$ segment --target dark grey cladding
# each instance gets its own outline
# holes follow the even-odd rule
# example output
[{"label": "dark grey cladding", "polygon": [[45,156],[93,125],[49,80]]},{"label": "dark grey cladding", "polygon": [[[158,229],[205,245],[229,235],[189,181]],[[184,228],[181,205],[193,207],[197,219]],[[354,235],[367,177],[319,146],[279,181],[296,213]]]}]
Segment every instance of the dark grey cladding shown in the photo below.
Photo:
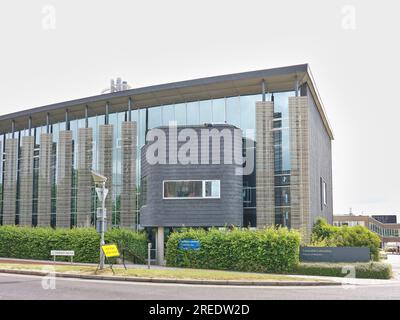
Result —
[{"label": "dark grey cladding", "polygon": [[73,153],[72,136],[72,131],[66,130],[68,131],[60,131],[59,136],[58,155],[57,198],[57,209],[56,223],[57,227],[64,227],[69,228],[71,225],[71,198],[72,176]]},{"label": "dark grey cladding", "polygon": [[21,140],[20,172],[20,212],[19,225],[32,226],[32,209],[33,199],[32,195],[33,183],[33,170],[34,148],[34,136],[24,136]]},{"label": "dark grey cladding", "polygon": [[6,154],[5,158],[4,179],[4,190],[3,213],[3,225],[14,225],[16,217],[16,206],[17,184],[17,169],[18,147],[18,139],[6,139],[5,144],[5,152]]},{"label": "dark grey cladding", "polygon": [[[329,223],[333,225],[333,196],[332,167],[332,149],[331,140],[325,128],[321,117],[317,109],[316,104],[308,87],[307,89],[309,100],[309,128],[310,146],[309,150],[310,176],[311,215],[309,223],[309,228],[311,229],[317,217],[325,217]],[[322,204],[321,193],[321,178],[327,185],[327,205]]]},{"label": "dark grey cladding", "polygon": [[[146,158],[146,153],[150,144],[143,146],[141,154],[141,178],[147,180],[146,205],[141,207],[140,223],[142,227],[159,226],[188,226],[199,227],[235,225],[239,226],[243,225],[242,177],[241,173],[242,165],[233,163],[224,163],[224,139],[219,139],[219,145],[210,142],[210,148],[209,158],[211,163],[211,150],[220,150],[221,164],[200,164],[200,159],[206,155],[201,153],[200,131],[207,128],[203,126],[196,126],[192,127],[177,127],[178,136],[182,129],[194,129],[199,138],[198,153],[199,164],[170,164],[168,142],[166,153],[167,164],[150,164]],[[163,180],[221,180],[220,199],[163,199]],[[217,129],[217,135],[224,129],[230,131],[233,137],[235,127],[228,125],[215,125],[212,129]],[[239,139],[232,143],[232,152],[242,153],[241,131]],[[161,128],[165,133],[168,141],[169,133],[167,128]],[[181,147],[186,142],[178,142],[177,149]]]},{"label": "dark grey cladding", "polygon": [[49,226],[51,218],[51,199],[52,177],[52,171],[51,167],[52,161],[53,135],[44,133],[40,137],[39,171],[38,184],[38,213],[37,226]]},{"label": "dark grey cladding", "polygon": [[136,227],[136,176],[137,144],[137,127],[136,122],[122,122],[122,131],[121,135],[122,139],[122,184],[121,205],[120,226],[135,229]]},{"label": "dark grey cladding", "polygon": [[77,197],[77,227],[89,227],[91,224],[92,200],[92,185],[93,185],[91,173],[93,157],[93,128],[79,128],[78,133],[78,166]]}]

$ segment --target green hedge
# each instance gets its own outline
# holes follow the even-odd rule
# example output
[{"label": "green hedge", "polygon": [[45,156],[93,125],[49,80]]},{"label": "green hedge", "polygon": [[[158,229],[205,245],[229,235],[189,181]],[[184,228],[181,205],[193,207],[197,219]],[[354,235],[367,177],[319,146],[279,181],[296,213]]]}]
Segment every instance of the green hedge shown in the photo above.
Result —
[{"label": "green hedge", "polygon": [[373,232],[362,226],[356,226],[350,227],[346,226],[338,227],[329,225],[324,218],[318,218],[313,228],[312,239],[312,244],[316,245],[342,247],[344,246],[353,247],[369,247],[374,261],[379,261],[379,254],[380,238]]},{"label": "green hedge", "polygon": [[[43,260],[49,260],[53,258],[49,255],[51,250],[75,250],[74,262],[98,263],[99,259],[99,250],[100,236],[94,228],[53,229],[51,228],[36,228],[13,226],[0,226],[0,257],[28,259]],[[105,243],[116,243],[126,248],[128,248],[141,258],[145,259],[147,248],[147,239],[145,233],[138,233],[125,229],[113,229],[106,232],[105,239]],[[58,257],[57,260],[62,260],[64,257]],[[68,260],[68,258],[63,259]]]},{"label": "green hedge", "polygon": [[337,277],[345,277],[348,273],[347,269],[342,269],[345,267],[351,266],[355,268],[355,278],[382,279],[390,279],[392,276],[392,268],[390,264],[378,262],[371,262],[369,263],[301,263],[295,268],[294,273],[300,275],[328,276]]},{"label": "green hedge", "polygon": [[[299,261],[300,234],[294,231],[289,231],[285,228],[274,229],[273,227],[267,229],[252,231],[247,229],[243,230],[238,229],[222,231],[215,229],[208,231],[201,229],[191,229],[181,232],[176,232],[171,234],[167,242],[166,255],[167,265],[171,266],[210,269],[230,270],[250,272],[281,272],[293,270]],[[201,247],[199,250],[182,250],[178,249],[179,240],[192,239],[200,241]]]}]

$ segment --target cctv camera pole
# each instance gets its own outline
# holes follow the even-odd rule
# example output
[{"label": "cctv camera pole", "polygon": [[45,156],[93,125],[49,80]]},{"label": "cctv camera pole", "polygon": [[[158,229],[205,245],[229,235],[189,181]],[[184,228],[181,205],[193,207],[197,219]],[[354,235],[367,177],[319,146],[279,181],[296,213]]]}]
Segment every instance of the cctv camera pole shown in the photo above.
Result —
[{"label": "cctv camera pole", "polygon": [[101,233],[100,252],[100,264],[99,268],[100,270],[104,269],[105,258],[104,253],[102,249],[102,247],[105,243],[104,237],[105,229],[105,212],[106,214],[105,201],[106,197],[105,192],[105,183],[107,182],[102,182],[102,204],[101,223]]},{"label": "cctv camera pole", "polygon": [[109,191],[106,187],[107,177],[92,171],[92,177],[95,183],[96,187],[96,192],[99,200],[102,204],[101,208],[97,208],[96,223],[96,228],[97,232],[101,234],[100,247],[100,259],[99,268],[101,271],[104,267],[105,261],[105,256],[102,247],[105,243],[104,236],[106,225],[105,226],[106,214],[107,214],[105,201]]}]

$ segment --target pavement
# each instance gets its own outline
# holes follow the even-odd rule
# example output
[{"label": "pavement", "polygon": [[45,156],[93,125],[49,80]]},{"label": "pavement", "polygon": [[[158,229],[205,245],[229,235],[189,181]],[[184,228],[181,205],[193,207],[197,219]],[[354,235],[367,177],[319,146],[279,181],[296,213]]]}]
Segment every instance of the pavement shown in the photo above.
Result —
[{"label": "pavement", "polygon": [[[190,279],[156,278],[158,277],[139,277],[115,275],[90,274],[86,274],[71,272],[53,272],[53,276],[60,278],[72,278],[90,280],[102,280],[132,282],[173,283],[178,284],[205,285],[223,285],[246,286],[313,286],[340,285],[339,281],[334,281],[328,278],[324,279],[317,277],[293,275],[284,275],[289,280],[212,280]],[[39,260],[0,258],[0,270],[0,274],[10,274],[36,276],[45,277],[49,276],[51,271],[48,266],[66,265],[85,266],[90,266],[95,267],[97,264],[62,262],[58,262]],[[1,263],[26,265],[26,269],[2,269]],[[127,264],[125,268],[147,269],[148,266],[142,265]],[[160,269],[179,270],[180,268],[161,266],[151,266],[152,269]],[[29,269],[29,265],[43,265],[43,270],[35,269]],[[124,268],[124,265],[114,265],[114,267]]]},{"label": "pavement", "polygon": [[400,255],[388,255],[388,258],[386,262],[391,264],[392,266],[393,275],[394,279],[399,279],[400,281]]},{"label": "pavement", "polygon": [[100,280],[91,280],[56,278],[53,284],[50,279],[34,276],[0,274],[0,299],[45,300],[80,300],[84,299],[107,300],[201,300],[282,300],[323,300],[327,299],[342,300],[353,300],[360,299],[381,300],[400,299],[400,285],[389,283],[382,285],[377,284],[373,285],[306,287],[269,287],[205,285],[137,283]]},{"label": "pavement", "polygon": [[64,299],[70,300],[81,299],[104,299],[111,300],[118,299],[165,300],[279,300],[323,300],[327,299],[342,300],[348,299],[353,300],[361,299],[380,300],[400,299],[400,256],[389,255],[387,262],[392,264],[394,276],[391,280],[357,279],[325,277],[316,277],[324,279],[339,281],[342,285],[310,287],[302,286],[268,287],[240,285],[242,286],[229,285],[160,283],[142,282],[126,282],[103,280],[99,280],[41,277],[29,275],[0,274],[0,299],[49,299],[53,300]]}]

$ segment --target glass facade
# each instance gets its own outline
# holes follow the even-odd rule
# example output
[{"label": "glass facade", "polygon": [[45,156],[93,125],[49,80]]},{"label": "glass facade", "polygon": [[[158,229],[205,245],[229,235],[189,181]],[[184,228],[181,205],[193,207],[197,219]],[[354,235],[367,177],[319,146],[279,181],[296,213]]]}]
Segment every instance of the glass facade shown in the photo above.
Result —
[{"label": "glass facade", "polygon": [[274,157],[275,179],[275,224],[291,228],[290,221],[291,207],[290,184],[291,160],[290,147],[290,136],[289,121],[288,98],[295,95],[294,92],[285,92],[283,93],[274,94],[273,98],[274,104],[273,137],[274,141]]},{"label": "glass facade", "polygon": [[[256,102],[262,100],[262,94],[237,96],[144,108],[131,111],[131,120],[137,123],[137,157],[136,168],[137,200],[143,203],[146,199],[140,197],[141,188],[148,188],[140,179],[140,151],[145,142],[145,133],[150,129],[160,126],[168,125],[170,121],[176,121],[178,125],[200,125],[206,123],[226,123],[234,125],[242,129],[244,142],[244,154],[251,152],[255,154],[257,144],[255,140]],[[273,131],[275,155],[275,205],[276,223],[290,227],[290,165],[289,132],[288,97],[295,95],[293,91],[267,94],[267,100],[273,99],[275,108],[274,112]],[[113,113],[111,105],[109,117],[109,124],[113,125],[113,164],[112,195],[112,225],[118,225],[121,207],[122,177],[122,164],[121,124],[127,119],[127,111]],[[73,165],[71,203],[71,219],[72,225],[76,225],[77,202],[78,128],[85,128],[85,119],[70,119],[69,126],[73,136]],[[256,227],[256,190],[255,171],[252,175],[243,177],[244,226]],[[53,135],[53,143],[51,167],[52,182],[51,213],[55,218],[57,198],[57,182],[58,158],[57,151],[59,139],[59,133],[67,128],[66,122],[52,123],[49,130]],[[34,178],[32,212],[33,225],[36,225],[38,208],[38,186],[40,143],[40,135],[47,132],[47,126],[32,128],[32,134],[35,138],[34,161]],[[93,129],[93,157],[92,170],[99,171],[99,126],[105,123],[105,114],[99,114],[88,118],[88,126]],[[5,155],[4,143],[7,138],[11,138],[11,133],[0,136],[1,144],[3,148],[0,175],[0,210],[3,211],[3,192]],[[97,206],[97,198],[94,189],[92,195],[92,223],[94,222],[95,210]],[[14,135],[19,141],[21,148],[21,137],[30,133],[26,130],[17,131]],[[19,196],[17,194],[17,218],[19,211],[18,207]],[[249,140],[254,140],[254,146],[248,143]],[[138,204],[136,216],[140,207]],[[53,219],[53,226],[57,222]]]}]

